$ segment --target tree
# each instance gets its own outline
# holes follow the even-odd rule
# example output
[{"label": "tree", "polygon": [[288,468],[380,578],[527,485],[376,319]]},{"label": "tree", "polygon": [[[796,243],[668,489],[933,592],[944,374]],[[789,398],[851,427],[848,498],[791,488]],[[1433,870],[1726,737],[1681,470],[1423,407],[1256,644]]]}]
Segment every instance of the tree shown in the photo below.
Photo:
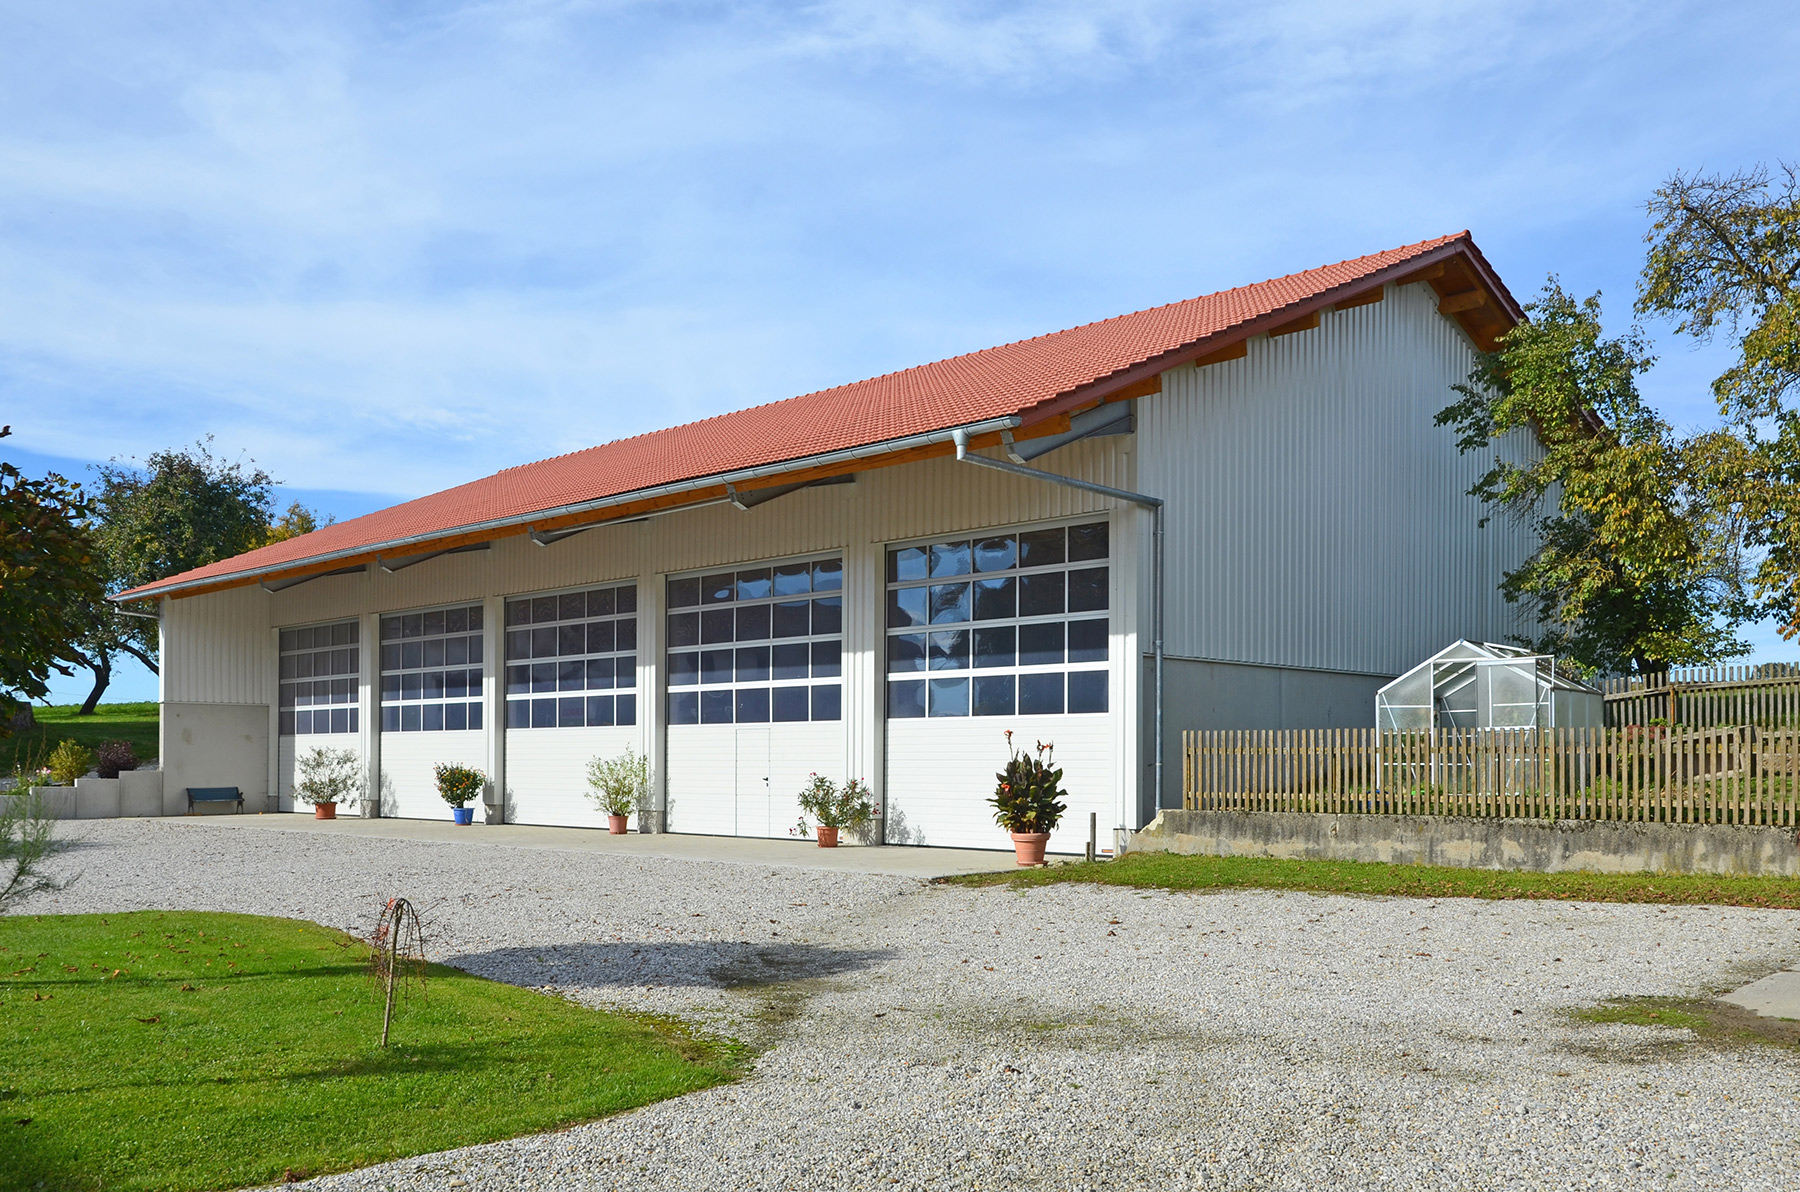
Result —
[{"label": "tree", "polygon": [[[97,550],[86,524],[92,508],[80,487],[53,473],[38,481],[25,479],[16,466],[0,460],[0,737],[10,736],[15,713],[47,694],[49,673],[72,674],[67,664],[81,660],[76,644],[90,624],[91,611],[103,592],[95,566]],[[0,428],[0,439],[11,434],[10,426]]]},{"label": "tree", "polygon": [[[1659,671],[1672,664],[1707,662],[1745,652],[1731,630],[1743,615],[1732,512],[1709,504],[1690,471],[1695,461],[1706,457],[1699,445],[1685,443],[1643,402],[1635,379],[1654,363],[1639,332],[1604,339],[1598,294],[1578,303],[1552,277],[1521,323],[1479,360],[1457,401],[1439,414],[1437,423],[1454,425],[1462,452],[1495,450],[1495,462],[1470,491],[1499,512],[1530,521],[1541,543],[1530,558],[1502,578],[1506,600],[1531,604],[1540,630],[1522,643],[1569,659],[1589,671]],[[1495,448],[1532,434],[1542,449],[1513,451],[1516,461]]]},{"label": "tree", "polygon": [[1764,167],[1727,175],[1673,174],[1646,206],[1652,221],[1637,303],[1638,313],[1671,318],[1677,331],[1707,342],[1722,332],[1732,339],[1737,359],[1712,385],[1726,426],[1695,446],[1689,468],[1713,504],[1730,508],[1743,525],[1744,543],[1757,559],[1751,577],[1756,615],[1773,615],[1786,638],[1800,634],[1800,168],[1783,164],[1778,178]]},{"label": "tree", "polygon": [[282,516],[267,527],[264,545],[297,537],[334,523],[335,518],[328,516],[321,520],[317,512],[306,508],[297,501],[291,503]]}]

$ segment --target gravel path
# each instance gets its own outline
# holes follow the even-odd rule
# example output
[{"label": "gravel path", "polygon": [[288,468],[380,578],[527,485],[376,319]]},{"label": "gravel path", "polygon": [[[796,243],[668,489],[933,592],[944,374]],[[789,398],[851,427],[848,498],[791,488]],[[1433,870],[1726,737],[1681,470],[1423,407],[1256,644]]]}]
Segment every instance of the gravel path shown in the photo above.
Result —
[{"label": "gravel path", "polygon": [[1800,1185],[1800,1054],[1770,1047],[1710,1047],[1681,1030],[1572,1023],[1563,1011],[1615,995],[1710,995],[1800,958],[1800,917],[1748,909],[1364,899],[1267,893],[1175,894],[1059,886],[1025,893],[926,887],[910,879],[516,849],[108,821],[81,825],[75,888],[27,905],[33,911],[185,907],[293,915],[362,930],[381,897],[402,892],[430,908],[439,957],[486,975],[592,1002],[675,1013],[768,1046],[745,1081],[564,1132],[453,1151],[311,1182],[320,1189],[1267,1188],[1793,1188]]}]

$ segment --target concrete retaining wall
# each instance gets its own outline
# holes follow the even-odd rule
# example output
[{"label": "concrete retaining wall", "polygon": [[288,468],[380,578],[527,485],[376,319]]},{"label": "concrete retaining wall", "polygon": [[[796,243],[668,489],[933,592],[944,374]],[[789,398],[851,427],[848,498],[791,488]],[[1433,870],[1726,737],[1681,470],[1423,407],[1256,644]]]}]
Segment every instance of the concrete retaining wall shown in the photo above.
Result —
[{"label": "concrete retaining wall", "polygon": [[1210,855],[1361,861],[1552,872],[1632,873],[1645,871],[1763,876],[1800,876],[1800,852],[1793,829],[1727,826],[1486,819],[1451,817],[1206,812],[1166,809],[1131,839],[1130,850]]}]

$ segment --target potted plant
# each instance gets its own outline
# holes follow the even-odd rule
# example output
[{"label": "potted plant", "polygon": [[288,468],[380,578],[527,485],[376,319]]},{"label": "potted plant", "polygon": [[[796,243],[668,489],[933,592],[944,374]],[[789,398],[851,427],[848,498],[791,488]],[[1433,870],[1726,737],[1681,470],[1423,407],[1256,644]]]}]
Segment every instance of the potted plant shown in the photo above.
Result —
[{"label": "potted plant", "polygon": [[591,790],[588,797],[608,818],[610,834],[625,834],[627,830],[627,817],[641,804],[648,785],[647,759],[628,747],[624,754],[611,758],[593,757],[588,765],[587,776]]},{"label": "potted plant", "polygon": [[1004,770],[998,773],[996,791],[989,801],[995,809],[995,821],[1013,836],[1018,866],[1043,865],[1047,840],[1066,809],[1066,793],[1061,786],[1063,771],[1051,767],[1054,744],[1037,743],[1035,756],[1020,750],[1012,750],[1012,732],[1005,733],[1012,755]]},{"label": "potted plant", "polygon": [[323,820],[335,819],[338,805],[352,806],[358,801],[364,790],[365,780],[360,759],[355,751],[347,749],[314,748],[296,761],[297,778],[293,791],[295,798],[312,806],[315,818]]},{"label": "potted plant", "polygon": [[869,825],[877,815],[870,791],[859,779],[848,779],[841,788],[830,780],[813,772],[797,800],[804,814],[792,833],[803,836],[813,835],[815,830],[809,828],[806,816],[817,821],[816,836],[819,848],[837,848],[841,829],[859,830]]},{"label": "potted plant", "polygon": [[453,809],[453,821],[457,824],[466,826],[472,823],[472,810],[464,804],[479,796],[487,780],[483,772],[460,764],[438,763],[434,769],[438,790],[441,796]]}]

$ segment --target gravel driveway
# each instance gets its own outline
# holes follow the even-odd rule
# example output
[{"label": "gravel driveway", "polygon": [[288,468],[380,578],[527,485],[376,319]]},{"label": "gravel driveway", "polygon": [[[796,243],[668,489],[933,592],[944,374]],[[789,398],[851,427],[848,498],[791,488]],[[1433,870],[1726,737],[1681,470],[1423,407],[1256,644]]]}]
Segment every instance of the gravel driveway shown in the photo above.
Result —
[{"label": "gravel driveway", "polygon": [[291,915],[363,930],[380,898],[401,892],[430,908],[441,958],[472,971],[594,1003],[675,1013],[767,1046],[746,1080],[561,1133],[467,1148],[311,1182],[320,1189],[1359,1188],[1800,1188],[1800,1053],[1762,1046],[1717,1047],[1671,1029],[1572,1023],[1564,1011],[1616,995],[1696,995],[1724,991],[1800,957],[1800,917],[1741,909],[1444,900],[1431,902],[1265,893],[1174,894],[1060,886],[1023,893],[928,887],[912,879],[474,845],[367,840],[138,821],[82,823],[74,889],[27,904],[35,912],[180,907]]}]

